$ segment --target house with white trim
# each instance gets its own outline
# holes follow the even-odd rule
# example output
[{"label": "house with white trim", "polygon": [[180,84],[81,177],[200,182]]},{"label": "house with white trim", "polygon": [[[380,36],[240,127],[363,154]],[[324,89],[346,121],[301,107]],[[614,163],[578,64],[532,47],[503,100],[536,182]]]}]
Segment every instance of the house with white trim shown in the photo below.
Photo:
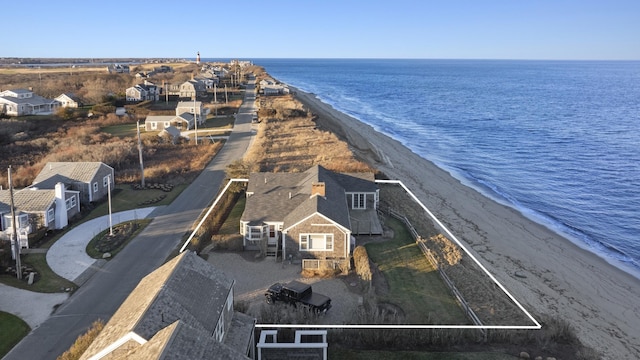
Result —
[{"label": "house with white trim", "polygon": [[[56,183],[53,189],[39,189],[27,188],[19,190],[13,192],[13,201],[17,227],[16,231],[18,239],[22,247],[28,248],[28,235],[34,233],[43,228],[48,230],[61,229],[67,226],[69,220],[80,212],[80,196],[78,191],[67,189],[63,183]],[[9,240],[13,232],[13,225],[11,210],[11,195],[9,190],[0,190],[0,239]]]},{"label": "house with white trim", "polygon": [[204,107],[202,102],[198,101],[180,101],[176,107],[176,116],[168,115],[150,115],[145,118],[145,131],[161,131],[167,127],[172,126],[178,129],[189,130],[195,128],[196,120],[199,126],[204,124],[206,122],[206,118],[210,111],[210,109]]},{"label": "house with white trim", "polygon": [[12,116],[37,115],[51,115],[60,107],[60,103],[57,100],[47,99],[34,93],[33,91],[25,89],[14,89],[0,92],[0,113],[6,114]]},{"label": "house with white trim", "polygon": [[154,84],[146,81],[142,84],[138,84],[132,87],[126,89],[126,101],[130,102],[149,101],[158,101],[160,93],[158,87]]},{"label": "house with white trim", "polygon": [[111,167],[101,162],[48,162],[34,180],[30,188],[33,189],[53,189],[57,183],[64,183],[68,189],[78,191],[80,195],[79,199],[82,204],[86,204],[98,201],[107,196],[109,188],[114,190],[114,169]]},{"label": "house with white trim", "polygon": [[283,259],[312,259],[319,260],[326,265],[348,269],[350,256],[356,240],[352,235],[367,234],[382,234],[382,229],[377,216],[377,209],[379,201],[379,191],[376,185],[373,173],[336,173],[319,166],[315,166],[302,173],[254,173],[250,175],[246,195],[246,206],[240,220],[240,232],[243,236],[244,249],[266,249],[267,254]]},{"label": "house with white trim", "polygon": [[255,354],[254,336],[255,320],[247,315],[234,311],[234,289],[235,281],[192,252],[186,251],[166,263],[142,279],[79,359],[87,360],[110,359],[188,359],[193,360],[216,359],[244,360],[253,359]]},{"label": "house with white trim", "polygon": [[78,97],[71,93],[64,93],[55,98],[55,100],[59,102],[61,107],[72,108],[77,108],[83,105],[81,101]]}]

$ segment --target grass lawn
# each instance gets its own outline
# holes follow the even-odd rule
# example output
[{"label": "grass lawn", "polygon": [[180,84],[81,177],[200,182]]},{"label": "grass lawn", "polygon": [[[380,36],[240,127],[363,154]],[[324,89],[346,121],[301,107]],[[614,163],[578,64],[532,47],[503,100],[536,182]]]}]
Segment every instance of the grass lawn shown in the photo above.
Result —
[{"label": "grass lawn", "polygon": [[236,203],[234,207],[223,224],[219,230],[218,233],[222,235],[231,235],[238,234],[239,230],[240,218],[244,210],[246,202],[246,197],[241,196]]},{"label": "grass lawn", "polygon": [[469,324],[468,320],[447,287],[442,281],[436,269],[430,264],[414,241],[404,225],[396,219],[387,219],[386,224],[394,229],[394,239],[382,242],[370,243],[365,245],[370,258],[375,262],[389,284],[389,293],[378,297],[380,302],[387,302],[400,306],[404,311],[407,324]]},{"label": "grass lawn", "polygon": [[[116,185],[112,197],[112,213],[144,207],[168,205],[189,185],[184,185],[186,184],[174,186],[173,191],[167,192],[157,189],[135,190],[128,184]],[[95,208],[83,221],[85,221],[108,214],[108,201],[105,201]],[[149,205],[139,205],[148,200],[157,199],[163,195],[167,196],[159,201]]]},{"label": "grass lawn", "polygon": [[429,352],[407,351],[387,351],[357,350],[340,348],[328,346],[328,358],[340,360],[342,359],[381,360],[511,360],[518,358],[512,355],[490,352]]},{"label": "grass lawn", "polygon": [[132,137],[137,136],[136,123],[129,123],[125,124],[120,124],[107,126],[102,128],[101,131],[112,135],[118,137]]},{"label": "grass lawn", "polygon": [[21,339],[29,333],[31,329],[28,324],[18,317],[8,313],[0,311],[0,358],[4,357]]},{"label": "grass lawn", "polygon": [[0,282],[10,286],[36,292],[51,293],[64,292],[67,288],[75,289],[76,285],[70,281],[59,276],[51,270],[46,261],[46,254],[42,253],[32,253],[30,254],[22,255],[22,265],[32,267],[40,276],[39,280],[28,286],[26,279],[18,280],[15,276],[3,275],[0,276]]}]

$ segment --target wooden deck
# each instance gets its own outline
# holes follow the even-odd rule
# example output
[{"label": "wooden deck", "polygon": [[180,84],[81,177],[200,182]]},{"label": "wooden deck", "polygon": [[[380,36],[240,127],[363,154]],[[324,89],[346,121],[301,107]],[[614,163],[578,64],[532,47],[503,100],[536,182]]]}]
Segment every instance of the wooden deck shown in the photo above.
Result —
[{"label": "wooden deck", "polygon": [[353,235],[379,235],[383,233],[382,226],[378,217],[376,210],[370,209],[366,210],[350,210],[351,230]]}]

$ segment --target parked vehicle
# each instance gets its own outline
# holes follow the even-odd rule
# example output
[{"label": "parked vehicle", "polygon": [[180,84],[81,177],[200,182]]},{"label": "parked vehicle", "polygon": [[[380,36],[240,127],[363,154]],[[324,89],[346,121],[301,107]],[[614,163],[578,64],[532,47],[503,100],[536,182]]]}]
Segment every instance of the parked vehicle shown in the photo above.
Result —
[{"label": "parked vehicle", "polygon": [[266,302],[270,304],[280,301],[296,306],[299,304],[308,308],[308,309],[319,313],[328,311],[331,307],[331,299],[325,295],[313,292],[311,285],[296,281],[292,281],[286,284],[276,283],[269,287],[265,294]]}]

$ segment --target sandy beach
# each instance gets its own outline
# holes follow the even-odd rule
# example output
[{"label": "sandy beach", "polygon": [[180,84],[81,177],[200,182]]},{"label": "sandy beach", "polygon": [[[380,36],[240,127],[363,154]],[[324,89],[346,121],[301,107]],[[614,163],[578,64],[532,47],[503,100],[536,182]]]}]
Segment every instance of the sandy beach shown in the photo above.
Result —
[{"label": "sandy beach", "polygon": [[527,218],[512,208],[502,205],[466,186],[432,163],[420,157],[400,143],[347,115],[318,100],[314,95],[295,89],[297,98],[314,113],[319,115],[318,126],[335,133],[346,140],[360,157],[392,179],[402,180],[430,210],[440,219],[516,298],[534,316],[544,314],[565,319],[573,325],[583,343],[601,352],[606,359],[640,359],[640,280],[611,265],[601,258],[581,248],[549,229]]}]

